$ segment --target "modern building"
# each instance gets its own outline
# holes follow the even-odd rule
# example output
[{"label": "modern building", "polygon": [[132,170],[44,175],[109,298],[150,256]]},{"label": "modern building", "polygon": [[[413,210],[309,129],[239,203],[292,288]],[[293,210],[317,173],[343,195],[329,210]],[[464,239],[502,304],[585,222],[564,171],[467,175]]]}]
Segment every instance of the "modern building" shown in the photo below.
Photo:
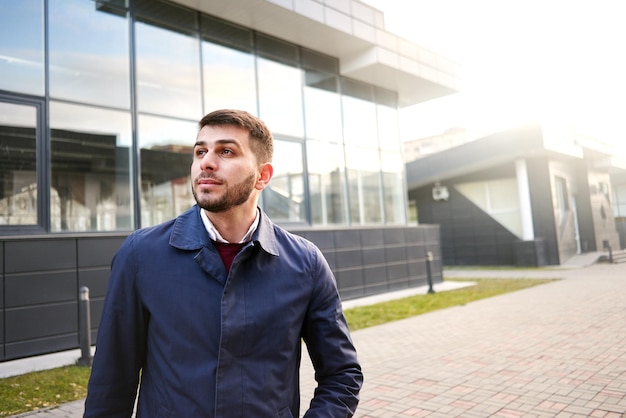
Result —
[{"label": "modern building", "polygon": [[578,135],[574,131],[548,125],[535,124],[499,132],[407,163],[407,180],[410,199],[416,209],[419,222],[440,225],[443,265],[510,265],[527,266],[560,265],[576,254],[621,248],[616,222],[615,205],[612,196],[612,177],[625,169],[613,159],[613,151],[601,143]]},{"label": "modern building", "polygon": [[[356,0],[22,0],[0,4],[0,361],[77,347],[79,343],[78,297],[81,286],[90,288],[92,333],[95,340],[112,255],[130,231],[171,219],[194,203],[189,184],[191,149],[201,116],[217,108],[241,108],[263,118],[275,135],[274,179],[262,197],[261,207],[279,224],[314,241],[322,249],[336,275],[341,295],[346,299],[425,284],[430,270],[435,282],[441,280],[439,233],[436,225],[411,226],[407,221],[406,180],[398,130],[398,108],[456,92],[460,88],[457,64],[384,30],[383,13]],[[431,269],[427,269],[427,252],[434,254]]]}]

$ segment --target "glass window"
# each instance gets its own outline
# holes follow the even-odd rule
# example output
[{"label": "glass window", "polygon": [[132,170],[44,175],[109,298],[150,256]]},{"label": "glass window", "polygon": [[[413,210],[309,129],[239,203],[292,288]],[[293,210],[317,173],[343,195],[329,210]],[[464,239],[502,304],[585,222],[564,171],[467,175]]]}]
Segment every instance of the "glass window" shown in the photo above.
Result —
[{"label": "glass window", "polygon": [[373,100],[374,95],[373,86],[347,78],[340,78],[341,85],[344,131],[344,139],[346,144],[355,145],[365,147],[378,148],[378,138],[376,106]]},{"label": "glass window", "polygon": [[346,224],[346,209],[347,204],[344,165],[343,145],[308,140],[307,145],[308,173],[311,207],[312,223],[316,225],[341,224]]},{"label": "glass window", "polygon": [[190,182],[190,170],[193,154],[193,147],[198,131],[196,122],[140,115],[138,122],[138,135],[140,150],[141,182],[141,227],[159,224],[175,217],[195,204]]},{"label": "glass window", "polygon": [[400,152],[382,151],[381,157],[383,188],[384,197],[385,221],[389,224],[402,224],[406,223],[406,201],[404,189],[404,164]]},{"label": "glass window", "polygon": [[[402,159],[398,117],[397,110],[391,106],[376,104],[379,142],[381,149],[381,158],[383,189],[384,199],[383,199],[385,219],[386,224],[402,224],[406,223],[406,204],[404,174],[404,164]],[[380,89],[378,92],[380,96]]]},{"label": "glass window", "polygon": [[0,102],[0,161],[3,161],[0,165],[0,225],[38,225],[37,201],[38,195],[38,189],[36,167],[36,145],[37,109],[33,106],[20,105]]},{"label": "glass window", "polygon": [[258,72],[259,94],[260,116],[272,132],[302,138],[304,134],[302,100],[302,70],[263,58],[258,58]]},{"label": "glass window", "polygon": [[396,109],[386,106],[378,105],[376,106],[377,112],[378,130],[379,142],[381,149],[396,151],[401,150],[401,143],[399,129],[398,113]]},{"label": "glass window", "polygon": [[380,160],[378,150],[346,146],[346,160],[347,164],[350,220],[351,224],[359,224],[382,223],[382,194],[380,178]]},{"label": "glass window", "polygon": [[302,144],[298,142],[275,140],[273,162],[274,173],[269,185],[263,192],[263,206],[268,215],[276,222],[306,222],[305,203],[304,178],[302,151]]},{"label": "glass window", "polygon": [[341,100],[337,91],[337,77],[331,74],[307,70],[305,76],[304,99],[305,106],[306,134],[306,138],[339,143],[343,143],[342,128]]},{"label": "glass window", "polygon": [[36,95],[44,95],[44,69],[43,0],[23,0],[17,1],[1,0],[0,5],[0,89],[10,91]]},{"label": "glass window", "polygon": [[376,107],[374,103],[359,98],[348,96],[343,96],[344,137],[346,144],[357,145],[364,147],[378,148],[378,139]]},{"label": "glass window", "polygon": [[99,3],[82,0],[50,0],[49,5],[50,92],[52,98],[62,99],[130,109],[130,92],[128,23],[124,12],[117,13],[110,7],[99,7]]},{"label": "glass window", "polygon": [[136,22],[136,33],[137,89],[137,102],[139,111],[144,112],[186,118],[200,118],[202,111],[202,94],[200,76],[199,40],[193,36],[154,26],[141,22]]},{"label": "glass window", "polygon": [[202,37],[206,40],[228,46],[245,51],[252,51],[254,46],[254,34],[252,30],[242,27],[208,15],[201,15]]},{"label": "glass window", "polygon": [[245,110],[254,115],[258,114],[257,109],[254,58],[252,54],[229,48],[205,41],[202,43],[203,63],[204,97],[205,114],[214,110],[228,108]]},{"label": "glass window", "polygon": [[51,188],[50,192],[51,230],[55,232],[62,231],[106,231],[129,230],[134,228],[132,207],[131,168],[131,120],[129,112],[116,111],[65,104],[52,101],[50,105],[51,169]]}]

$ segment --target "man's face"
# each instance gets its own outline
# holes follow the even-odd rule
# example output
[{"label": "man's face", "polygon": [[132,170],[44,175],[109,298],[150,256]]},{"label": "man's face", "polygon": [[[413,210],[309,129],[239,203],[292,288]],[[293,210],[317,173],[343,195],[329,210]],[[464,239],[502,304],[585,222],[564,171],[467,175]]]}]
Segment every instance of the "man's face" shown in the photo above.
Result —
[{"label": "man's face", "polygon": [[191,167],[192,191],[196,201],[201,208],[211,212],[224,212],[248,202],[255,206],[258,195],[257,189],[263,189],[257,184],[260,175],[255,156],[250,146],[248,131],[234,126],[205,126],[199,131],[194,150],[193,162]]}]

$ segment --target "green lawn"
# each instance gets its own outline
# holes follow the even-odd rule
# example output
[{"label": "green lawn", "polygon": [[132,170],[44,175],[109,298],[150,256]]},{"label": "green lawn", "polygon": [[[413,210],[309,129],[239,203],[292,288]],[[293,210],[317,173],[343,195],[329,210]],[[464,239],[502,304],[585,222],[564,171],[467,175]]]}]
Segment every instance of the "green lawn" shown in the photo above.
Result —
[{"label": "green lawn", "polygon": [[5,417],[52,406],[84,398],[86,394],[86,388],[91,368],[86,367],[70,366],[43,371],[30,373],[24,375],[0,379],[0,416]]},{"label": "green lawn", "polygon": [[358,307],[346,310],[345,315],[352,331],[360,329],[383,324],[387,322],[398,320],[449,307],[461,305],[474,301],[550,282],[552,279],[456,279],[447,281],[471,281],[477,285],[461,288],[456,290],[423,295],[419,295],[369,306]]},{"label": "green lawn", "polygon": [[[441,309],[465,304],[474,301],[546,283],[553,280],[533,279],[471,279],[476,285],[450,291],[415,296],[368,306],[346,309],[345,314],[352,331],[406,318]],[[61,368],[30,373],[24,375],[0,379],[0,418],[48,407],[84,398],[90,371],[87,367],[70,366]],[[465,281],[457,279],[453,281]]]}]

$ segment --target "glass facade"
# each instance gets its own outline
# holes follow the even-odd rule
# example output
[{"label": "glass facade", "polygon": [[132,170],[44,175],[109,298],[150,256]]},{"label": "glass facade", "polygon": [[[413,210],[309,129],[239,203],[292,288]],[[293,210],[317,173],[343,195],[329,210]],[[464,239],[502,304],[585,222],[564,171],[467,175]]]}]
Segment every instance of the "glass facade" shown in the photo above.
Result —
[{"label": "glass facade", "polygon": [[0,2],[0,234],[33,225],[46,232],[126,231],[171,219],[194,204],[189,175],[197,122],[204,114],[219,108],[239,108],[262,117],[275,135],[274,178],[262,195],[261,205],[276,222],[287,225],[373,225],[406,223],[405,181],[399,142],[396,93],[340,76],[337,59],[165,1],[24,0]]},{"label": "glass facade", "polygon": [[5,90],[42,96],[45,92],[44,87],[44,5],[42,0],[25,0],[17,2],[8,0],[0,0],[0,90]]}]

